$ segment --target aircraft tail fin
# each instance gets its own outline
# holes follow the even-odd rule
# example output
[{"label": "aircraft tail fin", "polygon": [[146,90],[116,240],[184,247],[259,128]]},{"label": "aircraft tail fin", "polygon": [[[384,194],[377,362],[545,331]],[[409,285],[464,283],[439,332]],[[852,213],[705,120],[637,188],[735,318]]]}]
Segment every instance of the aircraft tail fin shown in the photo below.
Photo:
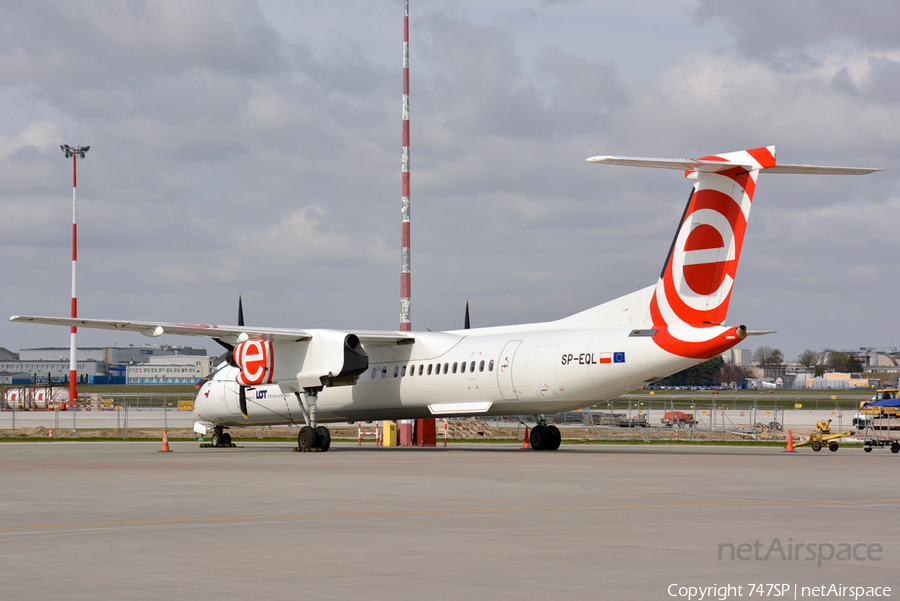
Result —
[{"label": "aircraft tail fin", "polygon": [[656,334],[653,340],[662,348],[677,355],[695,358],[708,358],[730,348],[746,335],[746,328],[724,327],[758,176],[763,172],[810,174],[863,174],[878,170],[804,165],[777,165],[774,145],[694,159],[664,159],[600,156],[586,159],[595,163],[684,170],[687,178],[695,182],[650,302],[650,315]]}]

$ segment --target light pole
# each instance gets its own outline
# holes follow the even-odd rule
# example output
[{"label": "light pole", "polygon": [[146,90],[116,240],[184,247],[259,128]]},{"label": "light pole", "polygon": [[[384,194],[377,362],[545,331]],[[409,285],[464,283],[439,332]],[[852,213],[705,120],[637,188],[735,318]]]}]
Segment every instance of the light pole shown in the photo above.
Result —
[{"label": "light pole", "polygon": [[[73,161],[73,196],[72,213],[73,217],[72,244],[72,280],[71,303],[71,318],[77,318],[76,281],[77,244],[77,204],[76,200],[77,178],[77,158],[84,158],[90,147],[71,147],[67,145],[60,145],[67,159],[71,157]],[[69,408],[74,408],[77,398],[77,372],[76,349],[76,336],[77,328],[72,325],[70,337],[70,364],[69,387]]]}]

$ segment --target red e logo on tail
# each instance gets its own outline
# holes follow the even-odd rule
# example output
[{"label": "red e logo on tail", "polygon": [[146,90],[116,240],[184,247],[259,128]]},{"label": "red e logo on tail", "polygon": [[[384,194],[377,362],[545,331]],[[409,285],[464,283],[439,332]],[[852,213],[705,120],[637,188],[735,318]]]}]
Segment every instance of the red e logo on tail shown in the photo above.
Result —
[{"label": "red e logo on tail", "polygon": [[236,346],[233,354],[235,362],[241,370],[236,379],[237,383],[244,386],[255,385],[272,382],[274,362],[274,350],[271,342],[264,340],[249,340]]}]

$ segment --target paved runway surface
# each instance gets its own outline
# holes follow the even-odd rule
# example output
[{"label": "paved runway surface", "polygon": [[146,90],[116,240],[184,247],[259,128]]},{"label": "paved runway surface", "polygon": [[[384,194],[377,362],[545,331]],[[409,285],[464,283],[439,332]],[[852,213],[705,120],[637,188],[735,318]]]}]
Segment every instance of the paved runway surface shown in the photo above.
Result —
[{"label": "paved runway surface", "polygon": [[[158,453],[159,443],[58,443],[0,443],[0,598],[7,599],[517,599],[673,599],[680,586],[742,585],[740,598],[751,598],[747,584],[891,586],[893,597],[900,596],[900,456],[883,449],[785,453],[779,449],[598,446],[566,446],[554,453],[524,451],[512,445],[459,445],[446,449],[397,449],[335,445],[329,453],[293,453],[289,443],[249,443],[239,449],[200,449],[196,443],[172,443],[173,453]],[[787,556],[789,544],[832,545],[838,553],[843,542],[855,545],[856,558],[819,560],[781,558],[778,549],[761,559],[777,538]],[[732,561],[728,546],[719,560],[720,545],[756,544],[759,549]]]}]

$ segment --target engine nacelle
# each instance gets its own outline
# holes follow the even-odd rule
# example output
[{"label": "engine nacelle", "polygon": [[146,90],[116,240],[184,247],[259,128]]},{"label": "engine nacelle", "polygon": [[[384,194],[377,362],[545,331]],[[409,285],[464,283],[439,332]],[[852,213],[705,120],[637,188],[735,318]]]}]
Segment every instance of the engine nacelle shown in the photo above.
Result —
[{"label": "engine nacelle", "polygon": [[330,330],[310,330],[311,339],[297,342],[280,342],[261,339],[251,339],[235,346],[233,354],[234,363],[241,371],[236,377],[237,383],[243,386],[277,383],[284,389],[300,391],[305,388],[347,385],[355,384],[359,375],[368,369],[368,356],[355,334]]}]

